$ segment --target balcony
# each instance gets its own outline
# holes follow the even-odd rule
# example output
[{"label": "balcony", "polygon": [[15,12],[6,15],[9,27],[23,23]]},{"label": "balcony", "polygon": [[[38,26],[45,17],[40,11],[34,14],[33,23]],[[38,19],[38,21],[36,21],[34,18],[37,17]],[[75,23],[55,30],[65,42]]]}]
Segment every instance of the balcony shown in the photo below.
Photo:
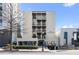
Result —
[{"label": "balcony", "polygon": [[42,19],[45,20],[46,20],[46,16],[42,16]]},{"label": "balcony", "polygon": [[46,26],[42,26],[42,28],[46,28]]},{"label": "balcony", "polygon": [[33,22],[32,26],[36,26],[38,24],[34,24]]},{"label": "balcony", "polygon": [[34,29],[38,26],[32,26],[32,29]]},{"label": "balcony", "polygon": [[37,25],[37,26],[41,26],[41,23],[40,23],[38,24]]},{"label": "balcony", "polygon": [[37,18],[39,20],[43,19],[42,18],[42,16],[41,15],[37,15],[36,19]]},{"label": "balcony", "polygon": [[33,32],[37,32],[37,30],[35,29],[33,29]]},{"label": "balcony", "polygon": [[42,19],[42,22],[46,22],[46,19]]},{"label": "balcony", "polygon": [[46,29],[43,29],[42,32],[46,32]]},{"label": "balcony", "polygon": [[34,22],[33,21],[32,26],[36,26],[37,24],[38,23]]},{"label": "balcony", "polygon": [[46,26],[45,22],[44,24],[43,22],[42,26]]},{"label": "balcony", "polygon": [[36,13],[32,13],[32,18],[35,19],[36,19]]},{"label": "balcony", "polygon": [[43,31],[39,29],[38,28],[37,33],[41,33]]}]

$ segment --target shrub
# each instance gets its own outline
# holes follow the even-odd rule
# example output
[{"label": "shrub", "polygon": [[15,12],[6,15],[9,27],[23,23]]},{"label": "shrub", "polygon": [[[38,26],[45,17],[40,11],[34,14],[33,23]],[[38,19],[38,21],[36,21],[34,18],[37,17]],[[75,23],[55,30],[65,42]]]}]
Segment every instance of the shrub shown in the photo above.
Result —
[{"label": "shrub", "polygon": [[21,45],[19,46],[13,46],[14,49],[37,49],[39,47],[35,46],[29,46],[23,45],[25,46]]}]

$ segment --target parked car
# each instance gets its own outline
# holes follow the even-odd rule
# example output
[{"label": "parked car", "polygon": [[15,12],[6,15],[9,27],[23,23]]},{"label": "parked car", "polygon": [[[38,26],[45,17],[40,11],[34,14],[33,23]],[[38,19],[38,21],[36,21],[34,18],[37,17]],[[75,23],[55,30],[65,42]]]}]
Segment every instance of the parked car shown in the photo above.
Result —
[{"label": "parked car", "polygon": [[55,43],[49,43],[47,46],[49,50],[58,50],[58,45],[57,47]]}]

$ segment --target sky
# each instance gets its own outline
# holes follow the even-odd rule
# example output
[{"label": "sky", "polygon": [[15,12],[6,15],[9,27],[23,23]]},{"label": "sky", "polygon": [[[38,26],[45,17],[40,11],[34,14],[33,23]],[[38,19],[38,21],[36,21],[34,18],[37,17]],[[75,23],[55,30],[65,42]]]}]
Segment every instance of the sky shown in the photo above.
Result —
[{"label": "sky", "polygon": [[79,4],[71,3],[22,3],[24,4],[20,4],[20,7],[21,11],[27,11],[40,10],[48,11],[52,11],[56,12],[56,13],[55,17],[56,15],[56,20],[55,18],[56,22],[55,20],[56,26],[56,31],[61,31],[59,30],[63,27],[77,27],[78,29],[79,25]]}]

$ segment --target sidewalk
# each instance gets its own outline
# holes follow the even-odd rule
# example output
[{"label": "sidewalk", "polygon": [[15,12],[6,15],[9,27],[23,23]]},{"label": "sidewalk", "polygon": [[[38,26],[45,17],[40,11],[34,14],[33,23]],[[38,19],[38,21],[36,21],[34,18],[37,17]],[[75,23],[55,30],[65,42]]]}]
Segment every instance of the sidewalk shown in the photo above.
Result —
[{"label": "sidewalk", "polygon": [[[42,51],[42,48],[37,48],[39,49],[20,49],[17,51]],[[49,49],[45,48],[44,47],[44,51],[51,51]]]}]

